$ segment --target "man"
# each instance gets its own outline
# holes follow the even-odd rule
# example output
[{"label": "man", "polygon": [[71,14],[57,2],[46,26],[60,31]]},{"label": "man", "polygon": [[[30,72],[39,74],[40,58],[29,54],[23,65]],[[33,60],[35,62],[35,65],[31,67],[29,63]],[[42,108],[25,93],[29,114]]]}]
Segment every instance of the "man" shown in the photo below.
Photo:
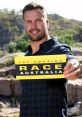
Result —
[{"label": "man", "polygon": [[48,22],[47,15],[44,8],[40,5],[32,2],[25,6],[23,10],[23,14],[24,24],[25,30],[29,37],[31,43],[26,53],[26,56],[37,55],[49,55],[62,54],[66,54],[67,56],[67,63],[65,67],[64,68],[64,74],[65,78],[61,79],[57,79],[35,80],[28,80],[22,81],[22,94],[20,106],[20,117],[66,117],[67,113],[67,103],[66,86],[65,88],[67,79],[76,79],[78,76],[79,71],[80,73],[80,69],[79,62],[72,56],[71,51],[69,47],[58,42],[55,38],[51,38],[49,35],[48,30],[48,26],[49,28]]}]

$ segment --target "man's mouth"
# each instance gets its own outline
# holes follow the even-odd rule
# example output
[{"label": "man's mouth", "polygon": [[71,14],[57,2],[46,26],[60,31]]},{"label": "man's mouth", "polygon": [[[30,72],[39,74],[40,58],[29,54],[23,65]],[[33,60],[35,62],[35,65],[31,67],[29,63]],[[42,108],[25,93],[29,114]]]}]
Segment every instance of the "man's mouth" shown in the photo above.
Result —
[{"label": "man's mouth", "polygon": [[38,34],[40,30],[32,30],[29,32],[33,35],[37,35]]}]

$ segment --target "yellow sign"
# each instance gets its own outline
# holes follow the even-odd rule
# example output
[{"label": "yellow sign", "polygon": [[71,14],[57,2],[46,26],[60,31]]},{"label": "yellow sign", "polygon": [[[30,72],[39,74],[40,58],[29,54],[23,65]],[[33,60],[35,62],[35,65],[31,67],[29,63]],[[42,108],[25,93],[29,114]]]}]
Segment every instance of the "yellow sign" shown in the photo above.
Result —
[{"label": "yellow sign", "polygon": [[48,55],[32,56],[19,56],[15,57],[15,61],[16,73],[16,79],[24,80],[28,80],[41,79],[51,79],[64,78],[63,71],[63,69],[66,63],[66,55],[64,54],[60,54],[62,55]]}]

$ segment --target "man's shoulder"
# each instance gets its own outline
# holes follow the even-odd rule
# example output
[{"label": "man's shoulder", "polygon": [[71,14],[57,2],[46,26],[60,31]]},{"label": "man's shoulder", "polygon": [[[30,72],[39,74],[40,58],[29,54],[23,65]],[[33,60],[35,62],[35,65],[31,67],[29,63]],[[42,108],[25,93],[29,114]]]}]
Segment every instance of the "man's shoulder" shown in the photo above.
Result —
[{"label": "man's shoulder", "polygon": [[60,50],[62,50],[69,49],[67,50],[71,51],[71,48],[66,44],[64,44],[58,41],[58,39],[54,37],[54,38],[51,39],[54,41],[54,47],[53,45],[54,49]]}]

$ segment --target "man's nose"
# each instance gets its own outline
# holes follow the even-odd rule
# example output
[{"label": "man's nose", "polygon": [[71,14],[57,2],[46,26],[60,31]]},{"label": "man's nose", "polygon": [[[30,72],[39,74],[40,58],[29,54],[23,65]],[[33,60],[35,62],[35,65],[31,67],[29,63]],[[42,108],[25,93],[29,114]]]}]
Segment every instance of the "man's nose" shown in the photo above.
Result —
[{"label": "man's nose", "polygon": [[31,27],[33,28],[31,29],[35,29],[36,28],[36,24],[37,23],[33,22]]}]

